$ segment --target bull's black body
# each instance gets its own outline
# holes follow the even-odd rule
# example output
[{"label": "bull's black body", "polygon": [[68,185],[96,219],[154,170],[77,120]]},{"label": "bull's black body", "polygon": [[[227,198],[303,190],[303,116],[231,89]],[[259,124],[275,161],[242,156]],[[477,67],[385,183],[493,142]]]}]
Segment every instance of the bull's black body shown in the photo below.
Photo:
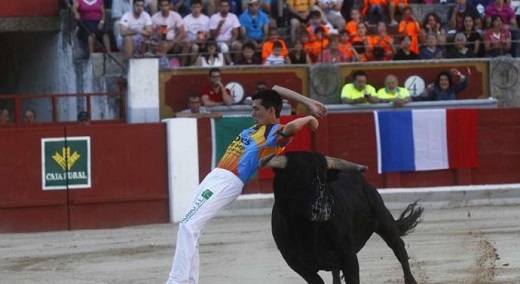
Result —
[{"label": "bull's black body", "polygon": [[[352,171],[326,170],[326,162],[322,154],[304,152],[287,153],[288,161],[286,169],[275,169],[274,187],[275,201],[272,214],[272,233],[279,250],[289,266],[309,283],[325,283],[317,273],[320,270],[333,271],[334,283],[340,283],[339,271],[342,271],[347,283],[360,283],[357,254],[374,232],[381,236],[394,253],[402,266],[406,284],[412,284],[416,282],[410,271],[407,252],[401,237],[414,228],[423,210],[413,202],[402,214],[399,220],[395,220],[386,207],[378,191],[365,180],[361,173]],[[310,209],[319,195],[330,194],[332,198],[332,215],[328,221],[311,221],[312,213]],[[326,189],[324,193],[317,192],[316,188]],[[316,186],[320,183],[326,182],[326,186]]]}]

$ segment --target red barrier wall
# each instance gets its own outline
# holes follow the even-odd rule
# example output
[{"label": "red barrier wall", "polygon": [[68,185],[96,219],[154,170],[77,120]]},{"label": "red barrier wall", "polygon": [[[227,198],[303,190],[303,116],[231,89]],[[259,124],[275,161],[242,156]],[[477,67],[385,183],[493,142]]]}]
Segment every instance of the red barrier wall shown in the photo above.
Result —
[{"label": "red barrier wall", "polygon": [[[101,228],[168,222],[168,205],[166,143],[166,130],[163,124],[71,126],[40,128],[0,128],[0,232],[17,232]],[[311,136],[294,139],[311,139],[311,148],[322,153],[368,165],[370,169],[364,174],[377,188],[402,187],[418,187],[520,183],[520,108],[479,110],[477,130],[478,139],[477,147],[480,164],[478,168],[378,175],[373,115],[369,113],[332,114],[320,121],[320,129],[315,133],[301,134]],[[69,136],[89,136],[91,143],[92,184],[90,189],[52,190],[42,190],[41,163],[41,138],[64,137],[65,133]],[[198,119],[200,178],[204,177],[211,169],[211,138],[210,119]],[[271,179],[253,179],[244,189],[244,193],[271,193]],[[295,144],[293,150],[301,149]]]},{"label": "red barrier wall", "polygon": [[0,6],[0,17],[40,17],[57,16],[59,9],[59,0],[2,0]]},{"label": "red barrier wall", "polygon": [[[164,124],[159,124],[74,126],[46,128],[4,129],[0,131],[0,145],[2,161],[0,165],[0,232],[15,232],[78,229],[105,228],[154,223],[168,222],[168,206],[166,146],[166,132]],[[82,136],[89,136],[91,145],[91,188],[64,190],[42,190],[41,163],[41,138],[64,137],[66,132],[67,137]]]}]

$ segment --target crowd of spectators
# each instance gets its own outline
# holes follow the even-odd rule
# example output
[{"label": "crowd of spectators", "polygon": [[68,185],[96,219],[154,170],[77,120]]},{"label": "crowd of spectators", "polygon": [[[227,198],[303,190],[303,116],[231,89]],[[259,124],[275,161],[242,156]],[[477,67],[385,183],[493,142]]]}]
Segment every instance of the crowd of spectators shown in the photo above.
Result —
[{"label": "crowd of spectators", "polygon": [[[161,67],[184,66],[199,66],[216,67],[228,65],[268,65],[374,61],[428,59],[486,57],[506,55],[515,56],[514,42],[518,35],[517,31],[516,10],[520,1],[504,0],[483,1],[471,0],[450,0],[456,3],[449,12],[447,21],[443,22],[436,12],[427,13],[422,19],[418,19],[407,0],[367,0],[354,2],[360,6],[351,5],[341,0],[114,0],[110,1],[94,0],[72,0],[71,6],[76,19],[83,22],[85,27],[91,29],[90,33],[81,33],[82,38],[89,42],[90,50],[92,38],[104,36],[104,22],[102,17],[108,5],[115,25],[113,30],[117,48],[128,58],[143,56],[168,57],[161,60]],[[84,7],[97,7],[95,13]]]}]

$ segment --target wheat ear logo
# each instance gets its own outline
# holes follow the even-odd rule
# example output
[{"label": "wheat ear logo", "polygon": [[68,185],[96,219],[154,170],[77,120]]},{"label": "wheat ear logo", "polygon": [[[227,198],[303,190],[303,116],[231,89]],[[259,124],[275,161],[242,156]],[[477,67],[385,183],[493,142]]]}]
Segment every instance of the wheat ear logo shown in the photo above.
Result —
[{"label": "wheat ear logo", "polygon": [[76,150],[71,156],[70,151],[71,153],[70,147],[64,147],[61,149],[62,153],[55,152],[52,156],[52,158],[65,172],[65,170],[70,171],[73,166],[81,157],[81,156]]},{"label": "wheat ear logo", "polygon": [[86,136],[75,136],[77,137],[57,138],[42,138],[41,142],[42,152],[42,190],[55,190],[79,188],[91,188],[90,150],[90,137]]}]

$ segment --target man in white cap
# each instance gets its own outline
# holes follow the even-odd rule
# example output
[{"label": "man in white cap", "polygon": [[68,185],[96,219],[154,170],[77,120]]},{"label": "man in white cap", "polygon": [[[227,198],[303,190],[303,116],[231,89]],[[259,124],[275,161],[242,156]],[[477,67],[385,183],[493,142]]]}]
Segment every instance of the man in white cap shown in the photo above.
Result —
[{"label": "man in white cap", "polygon": [[269,19],[267,15],[259,9],[259,4],[258,0],[247,0],[248,7],[239,17],[241,28],[241,36],[245,41],[250,40],[255,44],[255,48],[258,49],[260,48],[261,44],[266,38],[268,31]]}]

